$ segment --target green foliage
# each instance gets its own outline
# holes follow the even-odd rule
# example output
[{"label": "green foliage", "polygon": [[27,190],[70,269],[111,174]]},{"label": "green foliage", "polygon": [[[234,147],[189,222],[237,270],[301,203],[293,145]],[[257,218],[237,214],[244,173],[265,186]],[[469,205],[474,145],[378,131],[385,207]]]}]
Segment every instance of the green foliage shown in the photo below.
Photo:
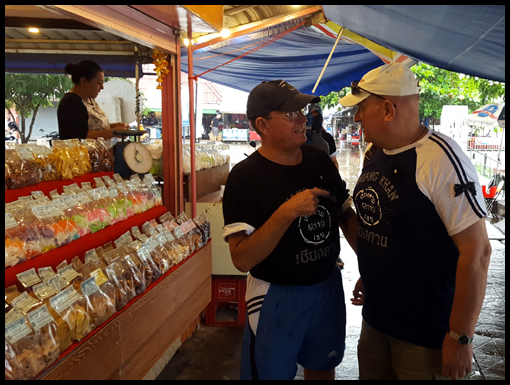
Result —
[{"label": "green foliage", "polygon": [[[49,107],[53,106],[53,101],[58,101],[71,89],[73,85],[70,79],[64,75],[15,74],[5,73],[5,104],[6,108],[14,107],[20,116],[20,136],[23,143],[28,142],[32,132],[37,112],[40,107]],[[26,119],[31,116],[33,110],[34,114],[29,127],[26,127]]]}]

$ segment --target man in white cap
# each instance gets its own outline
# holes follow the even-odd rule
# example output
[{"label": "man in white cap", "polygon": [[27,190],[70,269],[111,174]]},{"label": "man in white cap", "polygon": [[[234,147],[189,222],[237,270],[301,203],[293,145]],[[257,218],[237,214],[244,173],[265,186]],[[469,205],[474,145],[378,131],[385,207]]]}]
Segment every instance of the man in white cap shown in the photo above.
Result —
[{"label": "man in white cap", "polygon": [[344,106],[358,105],[355,119],[363,127],[366,140],[378,148],[366,162],[353,194],[358,219],[357,250],[361,278],[355,286],[353,304],[363,304],[363,322],[358,348],[360,379],[431,379],[445,377],[453,379],[469,376],[472,369],[473,337],[484,296],[491,249],[485,225],[486,208],[476,172],[469,159],[451,138],[429,130],[419,122],[419,84],[412,71],[400,64],[391,63],[370,71],[358,82],[352,82],[350,94],[339,101]]},{"label": "man in white cap", "polygon": [[351,206],[352,200],[341,177],[325,151],[309,145],[303,145],[306,140],[305,129],[306,117],[301,110],[310,103],[319,101],[320,97],[303,94],[283,80],[262,82],[250,92],[247,104],[247,114],[252,126],[261,137],[262,145],[259,149],[232,169],[226,182],[223,200],[224,227],[223,236],[228,243],[233,263],[240,271],[248,272],[246,295],[247,316],[243,341],[240,379],[294,379],[298,363],[303,366],[305,379],[335,379],[335,368],[342,360],[345,347],[345,329],[346,315],[341,273],[336,261],[340,253],[339,226],[352,247],[356,245],[356,216]]}]

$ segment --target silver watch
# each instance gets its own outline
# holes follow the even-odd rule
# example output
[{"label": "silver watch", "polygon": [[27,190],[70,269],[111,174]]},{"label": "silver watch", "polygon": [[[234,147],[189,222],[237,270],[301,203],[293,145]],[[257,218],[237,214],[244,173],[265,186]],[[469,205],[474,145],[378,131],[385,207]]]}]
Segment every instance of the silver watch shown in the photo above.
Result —
[{"label": "silver watch", "polygon": [[456,333],[451,330],[448,333],[450,336],[460,344],[463,345],[468,345],[472,343],[474,337],[470,337],[466,335]]}]

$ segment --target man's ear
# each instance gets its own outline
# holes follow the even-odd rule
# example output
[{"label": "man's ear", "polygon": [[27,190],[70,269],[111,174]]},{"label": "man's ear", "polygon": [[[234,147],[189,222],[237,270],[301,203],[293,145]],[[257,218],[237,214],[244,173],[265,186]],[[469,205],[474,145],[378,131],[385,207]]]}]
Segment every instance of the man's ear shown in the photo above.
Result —
[{"label": "man's ear", "polygon": [[385,100],[384,103],[385,112],[385,116],[384,120],[388,122],[389,122],[395,119],[396,115],[396,108],[393,103],[388,100]]},{"label": "man's ear", "polygon": [[268,133],[267,121],[265,118],[259,117],[258,117],[255,122],[257,128],[261,133],[266,134]]}]

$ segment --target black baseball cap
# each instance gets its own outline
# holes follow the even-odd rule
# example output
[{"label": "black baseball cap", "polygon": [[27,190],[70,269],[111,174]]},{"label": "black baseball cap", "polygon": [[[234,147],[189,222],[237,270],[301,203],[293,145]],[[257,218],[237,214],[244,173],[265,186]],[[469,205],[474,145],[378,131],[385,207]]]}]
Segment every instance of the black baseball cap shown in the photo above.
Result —
[{"label": "black baseball cap", "polygon": [[251,119],[262,116],[267,116],[270,111],[284,111],[288,112],[300,110],[310,103],[318,103],[321,97],[301,93],[294,87],[285,81],[281,80],[265,81],[253,88],[248,97],[247,104],[247,118]]}]

